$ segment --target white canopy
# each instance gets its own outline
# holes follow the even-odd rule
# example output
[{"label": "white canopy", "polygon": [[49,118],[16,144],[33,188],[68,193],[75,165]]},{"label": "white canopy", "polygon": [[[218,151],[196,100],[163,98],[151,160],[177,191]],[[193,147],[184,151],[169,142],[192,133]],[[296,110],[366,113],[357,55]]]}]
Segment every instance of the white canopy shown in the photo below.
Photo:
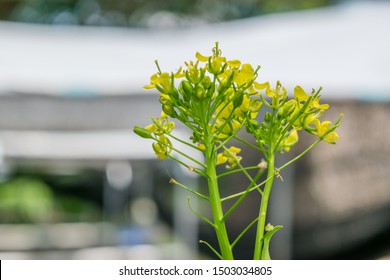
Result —
[{"label": "white canopy", "polygon": [[279,80],[291,90],[295,84],[300,84],[308,90],[324,86],[323,96],[334,98],[390,98],[390,3],[370,1],[354,3],[308,11],[277,14],[187,29],[163,30],[152,31],[137,29],[50,26],[0,22],[0,93],[15,92],[49,94],[91,93],[96,94],[133,94],[142,93],[142,86],[148,83],[150,75],[156,71],[153,60],[158,59],[162,68],[168,71],[174,71],[185,61],[193,59],[196,51],[209,55],[215,42],[219,41],[223,54],[229,58],[262,66],[259,79],[273,81]]}]

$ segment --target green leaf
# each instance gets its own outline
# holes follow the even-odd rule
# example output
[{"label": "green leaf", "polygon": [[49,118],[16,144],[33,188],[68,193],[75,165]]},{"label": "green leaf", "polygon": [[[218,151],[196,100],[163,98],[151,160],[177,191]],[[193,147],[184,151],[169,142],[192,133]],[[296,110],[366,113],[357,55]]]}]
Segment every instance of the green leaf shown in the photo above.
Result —
[{"label": "green leaf", "polygon": [[269,252],[269,244],[271,239],[274,234],[275,233],[282,228],[284,227],[282,226],[278,225],[280,226],[275,226],[272,230],[266,233],[264,237],[264,242],[262,251],[261,255],[261,259],[264,260],[271,260]]}]

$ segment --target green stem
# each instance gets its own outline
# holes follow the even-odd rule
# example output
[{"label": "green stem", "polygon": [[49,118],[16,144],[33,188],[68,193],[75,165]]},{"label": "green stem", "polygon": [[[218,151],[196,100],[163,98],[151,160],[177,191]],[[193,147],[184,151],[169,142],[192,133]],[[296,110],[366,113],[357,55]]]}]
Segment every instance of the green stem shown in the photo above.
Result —
[{"label": "green stem", "polygon": [[208,181],[209,195],[209,199],[212,211],[215,228],[216,233],[220,249],[222,258],[225,260],[232,260],[233,256],[232,249],[229,240],[225,223],[223,219],[224,215],[221,203],[221,199],[218,186],[218,181],[216,171],[216,154],[214,148],[213,142],[211,140],[206,146],[206,170]]},{"label": "green stem", "polygon": [[[224,216],[224,220],[226,220],[230,215],[241,203],[249,193],[252,186],[255,185],[257,181],[263,173],[260,169],[253,180],[252,178],[251,181],[245,192],[240,197],[226,213]],[[261,195],[262,195],[262,191],[259,189],[257,190],[259,190]]]},{"label": "green stem", "polygon": [[261,260],[261,255],[263,248],[263,240],[264,238],[266,221],[268,204],[275,174],[274,166],[275,164],[275,156],[273,152],[270,152],[268,162],[268,167],[267,180],[263,192],[260,209],[259,214],[259,220],[256,233],[256,237],[254,255],[254,260]]},{"label": "green stem", "polygon": [[218,175],[218,179],[219,179],[226,176],[237,173],[242,173],[243,170],[256,170],[254,169],[258,170],[259,168],[259,166],[257,165],[255,166],[251,166],[240,169],[235,169],[227,171]]},{"label": "green stem", "polygon": [[179,183],[179,182],[172,178],[170,179],[170,183],[177,185],[189,192],[196,195],[200,198],[205,199],[203,200],[209,201],[209,198],[206,196],[196,191],[195,191],[188,187],[183,184]]}]

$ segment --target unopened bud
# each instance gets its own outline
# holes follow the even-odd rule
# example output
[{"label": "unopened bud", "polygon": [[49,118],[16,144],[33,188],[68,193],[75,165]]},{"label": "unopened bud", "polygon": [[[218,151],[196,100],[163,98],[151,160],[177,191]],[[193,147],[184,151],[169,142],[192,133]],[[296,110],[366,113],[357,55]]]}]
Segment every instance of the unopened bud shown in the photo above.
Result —
[{"label": "unopened bud", "polygon": [[173,108],[170,104],[164,104],[162,107],[163,112],[167,114],[168,116],[175,117],[176,115],[176,114]]},{"label": "unopened bud", "polygon": [[260,164],[259,162],[258,167],[262,170],[268,169],[267,168],[268,164],[267,163],[265,160],[266,159],[261,159]]},{"label": "unopened bud", "polygon": [[244,94],[243,90],[238,90],[234,95],[233,100],[233,104],[234,108],[236,108],[240,106],[242,104],[243,100]]},{"label": "unopened bud", "polygon": [[273,118],[272,114],[270,112],[266,112],[264,119],[266,122],[271,122]]},{"label": "unopened bud", "polygon": [[133,129],[134,133],[143,138],[149,139],[153,139],[152,135],[147,129],[137,126],[136,125]]},{"label": "unopened bud", "polygon": [[193,93],[193,88],[190,82],[184,80],[180,83],[179,88],[179,90],[181,94],[185,97],[190,97]]},{"label": "unopened bud", "polygon": [[205,91],[203,87],[199,85],[198,85],[195,90],[195,95],[198,100],[202,100],[205,94]]}]

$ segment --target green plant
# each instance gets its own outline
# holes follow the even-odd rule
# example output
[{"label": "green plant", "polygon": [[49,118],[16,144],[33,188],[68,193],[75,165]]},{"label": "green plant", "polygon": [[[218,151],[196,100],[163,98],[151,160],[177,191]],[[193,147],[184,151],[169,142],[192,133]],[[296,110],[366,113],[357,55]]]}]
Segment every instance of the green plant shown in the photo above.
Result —
[{"label": "green plant", "polygon": [[[320,103],[320,90],[307,94],[300,86],[296,86],[292,98],[287,94],[287,90],[278,81],[273,89],[268,82],[260,83],[256,81],[260,67],[254,68],[249,64],[244,64],[237,60],[228,60],[222,56],[217,42],[211,56],[204,56],[197,52],[195,61],[185,62],[185,70],[181,66],[176,73],[163,72],[156,60],[158,72],[151,77],[151,84],[144,88],[149,89],[157,89],[160,94],[160,102],[162,106],[162,112],[159,118],[152,118],[152,124],[144,128],[138,126],[134,127],[134,132],[140,136],[154,141],[152,145],[154,152],[159,159],[170,158],[207,179],[208,193],[201,193],[172,179],[171,182],[207,201],[211,207],[212,217],[208,217],[191,209],[197,216],[214,228],[220,248],[214,248],[205,241],[199,241],[205,244],[221,259],[234,259],[233,249],[236,244],[251,227],[257,225],[253,259],[270,259],[269,246],[271,238],[283,226],[272,226],[270,223],[266,224],[268,203],[274,179],[281,178],[280,171],[304,155],[321,141],[331,144],[335,143],[339,137],[335,130],[339,125],[342,115],[334,122],[318,120],[329,107],[329,105]],[[261,201],[258,217],[252,222],[232,241],[229,237],[226,226],[230,216],[245,199],[251,193],[261,195]],[[298,142],[298,131],[305,131],[316,136],[316,141],[296,157],[280,167],[275,167],[275,154],[287,152]],[[247,187],[241,191],[227,197],[220,197],[219,178],[226,176],[233,176],[238,173],[243,173],[249,181]],[[259,158],[264,157],[257,166],[245,166],[241,164],[240,148],[229,144],[234,140],[259,153]],[[177,141],[203,153],[205,161],[201,162],[176,148],[171,140]],[[191,139],[181,139],[175,136],[173,132],[175,126],[172,119],[178,120],[192,131]],[[243,139],[237,133],[243,129],[255,138],[254,144]],[[223,203],[229,200],[234,200],[233,204],[227,211],[223,211]],[[218,174],[216,166],[222,164],[226,164],[226,171]],[[173,155],[173,151],[185,157],[190,163],[184,162]],[[261,111],[263,115],[263,121],[259,122],[257,117]],[[256,175],[251,176],[249,170],[257,170]],[[261,178],[266,169],[266,179]],[[265,106],[269,110],[262,110]]]}]

